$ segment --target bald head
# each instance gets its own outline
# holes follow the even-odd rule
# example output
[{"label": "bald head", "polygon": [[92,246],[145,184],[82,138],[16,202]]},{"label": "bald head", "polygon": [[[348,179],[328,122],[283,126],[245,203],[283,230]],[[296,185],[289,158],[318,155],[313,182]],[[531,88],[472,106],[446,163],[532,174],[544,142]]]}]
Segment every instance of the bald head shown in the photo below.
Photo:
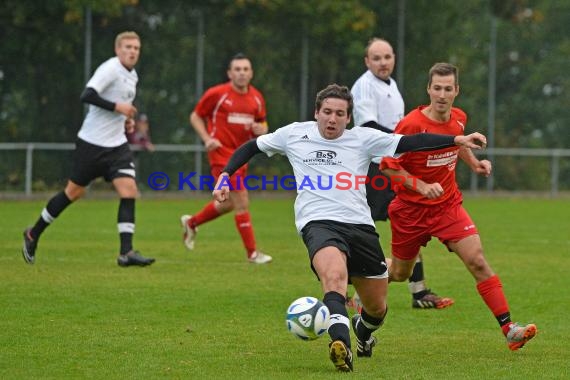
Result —
[{"label": "bald head", "polygon": [[377,77],[383,80],[387,80],[391,75],[394,69],[395,63],[395,55],[392,47],[390,43],[383,39],[377,38],[373,38],[366,47],[365,63],[368,69]]}]

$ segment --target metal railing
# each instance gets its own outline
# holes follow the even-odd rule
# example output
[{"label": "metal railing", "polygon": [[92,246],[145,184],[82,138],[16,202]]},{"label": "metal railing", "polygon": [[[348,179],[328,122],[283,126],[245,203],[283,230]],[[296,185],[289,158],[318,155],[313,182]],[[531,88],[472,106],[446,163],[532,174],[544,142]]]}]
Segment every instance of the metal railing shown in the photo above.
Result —
[{"label": "metal railing", "polygon": [[[550,158],[550,192],[552,196],[557,196],[559,191],[560,167],[560,159],[570,157],[570,149],[542,149],[520,148],[490,148],[482,152],[476,152],[477,155],[482,155],[492,158],[499,156],[542,157]],[[27,196],[32,195],[32,188],[34,151],[39,150],[53,150],[57,151],[70,150],[74,150],[75,143],[48,143],[30,142],[28,143],[0,143],[0,151],[21,150],[25,150],[26,154],[25,159],[25,186],[24,191]],[[156,152],[187,152],[194,153],[194,170],[197,174],[201,174],[204,154],[205,150],[202,144],[155,144]],[[478,177],[475,173],[471,173],[470,178],[470,191],[474,193],[478,191]],[[135,146],[130,147],[135,151],[143,150],[139,147]]]},{"label": "metal railing", "polygon": [[[33,163],[33,159],[34,151],[39,150],[49,150],[62,151],[75,149],[75,143],[47,143],[31,142],[29,143],[0,143],[0,151],[5,150],[25,150],[26,154],[25,163],[25,194],[28,196],[32,195]],[[155,144],[155,152],[189,152],[194,153],[194,169],[196,173],[200,173],[202,168],[204,148],[203,145],[193,144]],[[141,147],[132,145],[131,148],[134,151],[142,151]]]},{"label": "metal railing", "polygon": [[[533,148],[488,148],[483,151],[475,151],[475,155],[484,155],[494,162],[494,157],[499,156],[537,157],[550,157],[550,192],[551,196],[557,196],[559,192],[560,164],[560,159],[564,157],[570,157],[570,149],[555,149]],[[470,178],[470,191],[474,193],[477,192],[478,175],[471,171]],[[493,190],[492,185],[494,182],[491,178],[491,188],[488,187],[489,192]],[[494,177],[494,172],[490,175]]]}]

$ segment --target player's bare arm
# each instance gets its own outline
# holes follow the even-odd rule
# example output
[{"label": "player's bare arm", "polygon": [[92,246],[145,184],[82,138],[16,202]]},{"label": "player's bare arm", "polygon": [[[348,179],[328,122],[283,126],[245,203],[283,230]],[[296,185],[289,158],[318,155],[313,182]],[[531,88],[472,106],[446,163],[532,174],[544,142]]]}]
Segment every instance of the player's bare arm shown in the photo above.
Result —
[{"label": "player's bare arm", "polygon": [[203,142],[206,149],[206,151],[211,151],[216,149],[222,146],[221,142],[218,139],[211,137],[207,131],[207,120],[198,115],[196,112],[192,112],[190,116],[190,123]]},{"label": "player's bare arm", "polygon": [[474,154],[471,149],[464,147],[460,147],[459,153],[459,157],[469,166],[472,171],[479,175],[487,177],[491,174],[492,169],[492,165],[490,161],[486,160],[479,160]]}]

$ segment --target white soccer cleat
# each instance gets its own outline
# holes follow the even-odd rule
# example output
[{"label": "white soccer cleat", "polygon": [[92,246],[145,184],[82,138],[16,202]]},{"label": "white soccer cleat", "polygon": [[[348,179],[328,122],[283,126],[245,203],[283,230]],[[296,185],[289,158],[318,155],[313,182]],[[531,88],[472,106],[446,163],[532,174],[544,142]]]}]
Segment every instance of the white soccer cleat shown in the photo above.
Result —
[{"label": "white soccer cleat", "polygon": [[259,251],[254,251],[252,255],[248,257],[248,261],[251,263],[260,264],[264,264],[269,263],[272,261],[272,257],[263,253]]},{"label": "white soccer cleat", "polygon": [[180,220],[181,220],[181,224],[183,228],[183,241],[188,250],[192,250],[194,249],[195,241],[195,237],[197,232],[197,228],[193,228],[189,226],[188,222],[191,218],[193,216],[189,215],[183,215]]},{"label": "white soccer cleat", "polygon": [[537,329],[536,325],[532,324],[528,324],[524,326],[520,325],[517,323],[512,323],[509,328],[509,332],[506,336],[507,343],[510,350],[514,351],[519,349],[523,347],[528,341],[535,337],[537,333]]}]

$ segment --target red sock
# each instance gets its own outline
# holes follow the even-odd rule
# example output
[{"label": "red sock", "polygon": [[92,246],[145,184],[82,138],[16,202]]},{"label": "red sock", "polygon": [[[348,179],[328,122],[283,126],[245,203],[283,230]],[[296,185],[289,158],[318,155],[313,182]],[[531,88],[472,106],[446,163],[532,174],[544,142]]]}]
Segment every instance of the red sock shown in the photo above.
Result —
[{"label": "red sock", "polygon": [[[480,295],[491,311],[501,325],[500,316],[506,316],[510,321],[509,307],[502,288],[502,283],[497,275],[493,275],[493,276],[477,284],[477,289]],[[501,326],[503,331],[508,331],[508,327],[510,323]]]},{"label": "red sock", "polygon": [[213,201],[209,203],[200,211],[189,220],[188,224],[193,228],[216,218],[221,215],[215,207]]},{"label": "red sock", "polygon": [[253,229],[249,212],[248,211],[239,214],[235,214],[235,221],[237,229],[241,236],[244,245],[247,251],[248,257],[255,251],[256,247],[255,239]]}]

